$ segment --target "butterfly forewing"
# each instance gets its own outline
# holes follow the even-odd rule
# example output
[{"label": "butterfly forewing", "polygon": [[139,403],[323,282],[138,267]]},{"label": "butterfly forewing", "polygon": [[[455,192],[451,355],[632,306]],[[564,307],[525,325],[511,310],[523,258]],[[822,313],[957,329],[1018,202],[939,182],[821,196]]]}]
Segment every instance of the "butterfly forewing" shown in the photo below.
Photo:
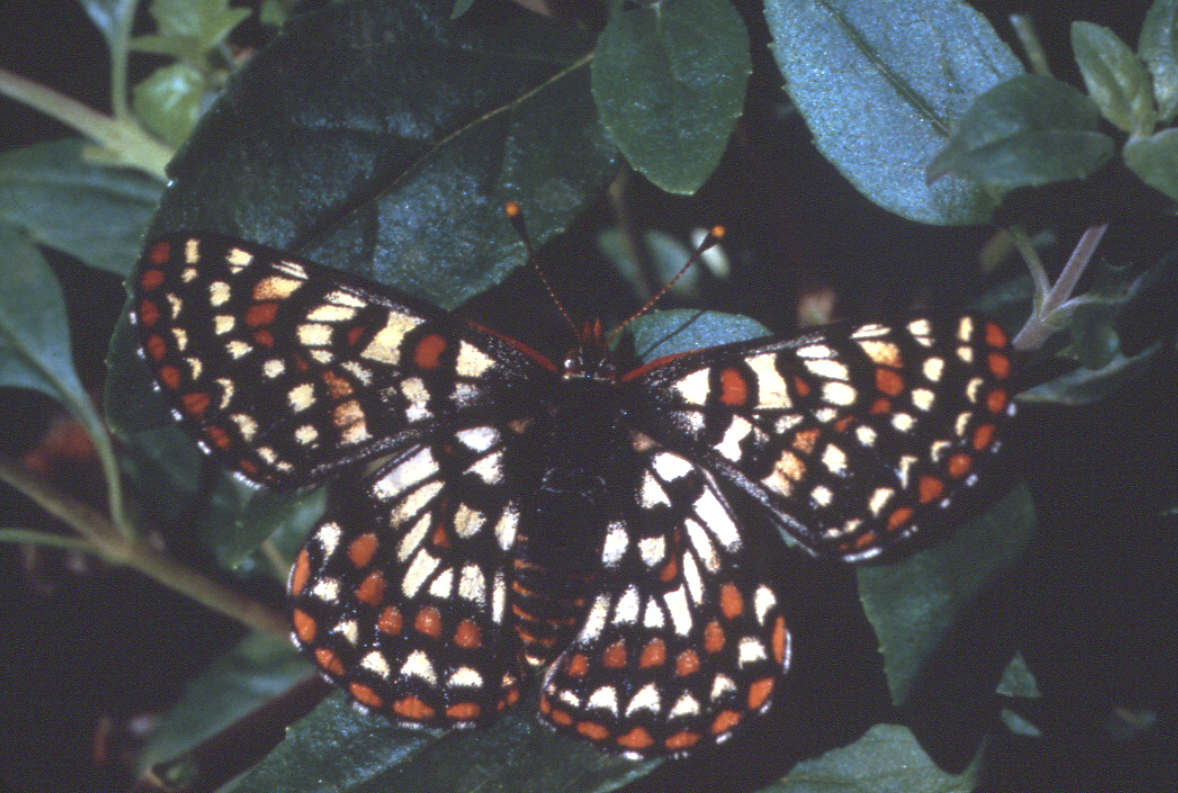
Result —
[{"label": "butterfly forewing", "polygon": [[425,437],[455,414],[512,397],[505,381],[539,379],[535,359],[492,335],[454,320],[440,309],[384,287],[253,244],[212,234],[175,234],[151,243],[138,271],[133,309],[143,355],[181,422],[213,455],[254,482],[280,486],[306,484],[341,466]]},{"label": "butterfly forewing", "polygon": [[851,559],[869,556],[912,533],[944,512],[955,492],[976,480],[976,472],[998,448],[998,430],[1014,409],[1005,384],[1011,369],[1011,355],[1004,332],[991,322],[970,315],[944,325],[920,317],[894,327],[874,324],[825,328],[794,339],[743,343],[686,354],[640,369],[627,378],[633,393],[633,412],[655,439],[698,460],[769,508],[784,530],[814,553]]},{"label": "butterfly forewing", "polygon": [[746,717],[767,707],[789,659],[789,636],[777,587],[755,573],[754,548],[744,537],[720,489],[708,473],[685,458],[661,449],[636,454],[633,479],[626,498],[618,500],[608,522],[601,560],[603,587],[593,600],[580,632],[551,668],[542,688],[541,714],[557,728],[615,750],[640,755],[677,754],[726,739]]}]

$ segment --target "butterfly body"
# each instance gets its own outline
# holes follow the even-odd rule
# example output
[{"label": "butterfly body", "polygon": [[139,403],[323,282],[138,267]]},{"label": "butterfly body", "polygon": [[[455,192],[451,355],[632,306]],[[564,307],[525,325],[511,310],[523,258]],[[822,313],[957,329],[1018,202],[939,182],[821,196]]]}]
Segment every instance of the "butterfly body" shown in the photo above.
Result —
[{"label": "butterfly body", "polygon": [[767,540],[742,528],[735,505],[757,509],[814,555],[864,559],[937,521],[956,494],[974,481],[997,447],[1000,428],[1013,409],[1003,383],[1010,373],[1009,348],[998,326],[968,315],[944,324],[920,317],[897,326],[841,325],[790,339],[768,338],[675,355],[618,374],[597,326],[590,327],[562,367],[526,346],[391,289],[251,243],[213,234],[177,233],[149,244],[136,279],[133,306],[142,353],[184,427],[223,463],[255,483],[281,487],[303,486],[340,471],[325,514],[296,558],[290,583],[295,640],[317,667],[359,703],[403,723],[431,726],[481,725],[515,703],[529,667],[545,668],[539,710],[548,725],[614,751],[638,755],[679,754],[722,740],[771,702],[790,661],[790,640],[779,585],[759,571]]}]

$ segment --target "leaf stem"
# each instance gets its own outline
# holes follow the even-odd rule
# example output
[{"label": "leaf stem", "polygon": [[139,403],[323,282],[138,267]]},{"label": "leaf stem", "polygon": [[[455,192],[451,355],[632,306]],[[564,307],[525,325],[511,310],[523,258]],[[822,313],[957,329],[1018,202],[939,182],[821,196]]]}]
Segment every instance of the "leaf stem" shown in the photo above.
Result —
[{"label": "leaf stem", "polygon": [[129,118],[117,120],[47,87],[0,68],[0,94],[32,107],[70,126],[111,153],[119,164],[136,168],[162,180],[166,180],[165,169],[174,152],[151,136]]},{"label": "leaf stem", "polygon": [[[61,490],[45,479],[29,471],[10,458],[0,455],[0,478],[36,502],[49,514],[63,521],[80,535],[88,550],[114,563],[128,566],[170,588],[213,610],[230,617],[257,631],[265,633],[285,641],[289,633],[288,623],[284,615],[263,604],[245,597],[207,578],[140,539],[124,537],[107,518],[88,505]],[[9,535],[16,530],[5,530]]]},{"label": "leaf stem", "polygon": [[[1101,224],[1086,229],[1054,285],[1043,292],[1030,259],[1028,264],[1036,281],[1036,296],[1034,309],[1026,324],[1015,336],[1012,342],[1015,349],[1024,350],[1038,349],[1057,328],[1057,312],[1067,308],[1066,304],[1091,260],[1096,249],[1109,224]],[[1039,261],[1037,255],[1033,259]]]}]

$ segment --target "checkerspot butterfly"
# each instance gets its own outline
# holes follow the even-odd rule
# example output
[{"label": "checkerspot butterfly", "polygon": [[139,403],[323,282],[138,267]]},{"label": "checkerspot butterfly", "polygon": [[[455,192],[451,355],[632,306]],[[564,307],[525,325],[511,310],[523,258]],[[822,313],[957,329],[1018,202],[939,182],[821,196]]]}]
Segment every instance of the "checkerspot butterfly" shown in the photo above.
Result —
[{"label": "checkerspot butterfly", "polygon": [[515,703],[528,667],[546,667],[538,709],[549,725],[612,750],[642,756],[683,753],[724,739],[770,702],[789,664],[790,641],[781,592],[751,564],[761,543],[739,524],[731,504],[744,498],[815,555],[865,559],[935,521],[998,447],[998,431],[1013,407],[1006,386],[1012,355],[998,326],[971,315],[946,324],[921,316],[897,325],[845,325],[672,355],[618,374],[598,326],[588,329],[570,360],[559,366],[524,345],[401,292],[246,241],[207,233],[176,233],[150,242],[134,279],[133,312],[142,354],[184,428],[221,462],[254,484],[298,488],[342,471],[321,521],[298,554],[290,579],[294,637],[307,656],[358,703],[398,721],[432,727],[482,724]]}]

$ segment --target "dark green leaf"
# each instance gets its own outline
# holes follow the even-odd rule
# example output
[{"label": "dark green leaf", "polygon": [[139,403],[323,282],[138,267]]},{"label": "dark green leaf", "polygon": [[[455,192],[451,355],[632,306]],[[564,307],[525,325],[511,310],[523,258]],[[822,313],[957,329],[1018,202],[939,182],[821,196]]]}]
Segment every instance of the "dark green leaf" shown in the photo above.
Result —
[{"label": "dark green leaf", "polygon": [[93,164],[84,159],[85,143],[78,139],[66,139],[13,150],[0,155],[0,218],[22,227],[38,242],[67,253],[94,267],[126,277],[138,255],[144,230],[163,190],[162,184],[136,171]]},{"label": "dark green leaf", "polygon": [[1001,695],[1031,699],[1040,698],[1040,692],[1037,682],[1029,669],[1021,652],[1016,652],[1005,669],[1003,676],[996,690]]},{"label": "dark green leaf", "polygon": [[[234,529],[217,547],[219,558],[225,566],[236,567],[262,543],[277,533],[281,533],[283,550],[288,551],[299,547],[324,511],[327,493],[325,488],[320,488],[310,493],[283,493],[266,490],[257,491],[246,505]],[[293,560],[293,552],[286,557]]]},{"label": "dark green leaf", "polygon": [[455,0],[450,17],[452,19],[457,19],[464,15],[469,11],[473,4],[474,0]]},{"label": "dark green leaf", "polygon": [[1131,49],[1111,29],[1091,23],[1078,21],[1072,23],[1071,34],[1073,50],[1091,98],[1096,102],[1105,118],[1122,130],[1136,134],[1150,134],[1156,121],[1150,84],[1141,63]]},{"label": "dark green leaf", "polygon": [[1126,165],[1148,185],[1161,192],[1173,200],[1178,200],[1178,129],[1170,128],[1144,138],[1132,138],[1125,144],[1123,155]]},{"label": "dark green leaf", "polygon": [[960,774],[951,774],[941,770],[923,750],[909,729],[900,725],[880,724],[875,726],[854,743],[831,751],[817,758],[800,762],[780,781],[759,791],[768,793],[968,793],[977,785],[981,754]]},{"label": "dark green leaf", "polygon": [[1066,84],[1041,75],[1020,75],[998,85],[981,95],[960,119],[958,129],[928,166],[928,179],[933,180],[952,173],[986,184],[997,190],[1007,190],[1022,186],[1035,186],[1087,176],[1100,167],[1113,151],[1113,140],[1096,131],[1098,110],[1090,100]]},{"label": "dark green leaf", "polygon": [[615,10],[598,39],[592,70],[592,90],[603,121],[631,165],[659,188],[675,193],[693,193],[706,181],[718,163],[740,113],[751,68],[748,35],[742,20],[728,0],[665,0],[659,3]]},{"label": "dark green leaf", "polygon": [[1020,393],[1017,398],[1019,402],[1070,405],[1089,404],[1103,400],[1127,384],[1136,380],[1149,371],[1154,357],[1161,349],[1161,344],[1155,344],[1130,358],[1119,352],[1102,368],[1095,370],[1081,366],[1072,371]]},{"label": "dark green leaf", "polygon": [[137,37],[130,42],[133,48],[142,51],[171,55],[191,63],[198,63],[239,24],[251,14],[249,8],[230,8],[227,0],[152,0],[148,8],[158,27],[158,34]]},{"label": "dark green leaf", "polygon": [[633,337],[635,349],[641,361],[650,361],[662,356],[734,342],[759,338],[770,335],[769,330],[756,321],[746,317],[719,312],[688,309],[676,309],[649,313],[635,320],[627,329]]},{"label": "dark green leaf", "polygon": [[1150,71],[1154,96],[1161,121],[1169,121],[1178,111],[1178,0],[1156,0],[1147,13],[1138,41],[1138,52]]},{"label": "dark green leaf", "polygon": [[768,0],[765,11],[774,43],[774,53],[792,98],[813,132],[819,150],[871,201],[897,214],[926,223],[961,224],[988,222],[996,200],[974,183],[951,178],[928,185],[924,177],[926,165],[945,143],[956,123],[977,96],[1005,79],[1023,72],[1018,60],[979,13],[956,0],[928,0],[919,4],[898,0],[867,3],[844,0],[815,0],[811,2]]},{"label": "dark green leaf", "polygon": [[182,699],[166,713],[139,757],[140,768],[144,768],[179,756],[271,699],[281,694],[314,672],[310,665],[298,655],[291,645],[256,633],[247,637],[233,649],[218,658],[200,675],[187,683]]},{"label": "dark green leaf", "polygon": [[1035,525],[1034,510],[1026,486],[1018,486],[976,518],[961,526],[932,547],[895,564],[857,568],[861,602],[880,642],[885,671],[894,704],[903,705],[925,665],[964,610],[990,584],[1016,562],[1029,541]]},{"label": "dark green leaf", "polygon": [[488,793],[547,793],[554,790],[576,793],[612,790],[651,771],[659,762],[636,762],[602,753],[588,743],[560,736],[537,722],[534,703],[525,702],[487,729],[433,733],[394,727],[381,717],[358,714],[345,704],[343,695],[334,695],[289,731],[287,738],[274,752],[245,776],[239,789],[264,790],[270,793],[341,793],[386,790],[399,793],[461,791]]},{"label": "dark green leaf", "polygon": [[155,388],[146,365],[137,353],[134,330],[125,310],[116,323],[107,360],[108,370],[107,387],[104,396],[104,411],[108,425],[113,433],[124,440],[131,434],[154,428],[173,427],[175,422],[163,397]]},{"label": "dark green leaf", "polygon": [[185,63],[175,63],[158,69],[134,87],[133,94],[134,111],[147,128],[175,147],[187,139],[202,113],[205,95],[209,88],[207,81],[200,71]]}]

